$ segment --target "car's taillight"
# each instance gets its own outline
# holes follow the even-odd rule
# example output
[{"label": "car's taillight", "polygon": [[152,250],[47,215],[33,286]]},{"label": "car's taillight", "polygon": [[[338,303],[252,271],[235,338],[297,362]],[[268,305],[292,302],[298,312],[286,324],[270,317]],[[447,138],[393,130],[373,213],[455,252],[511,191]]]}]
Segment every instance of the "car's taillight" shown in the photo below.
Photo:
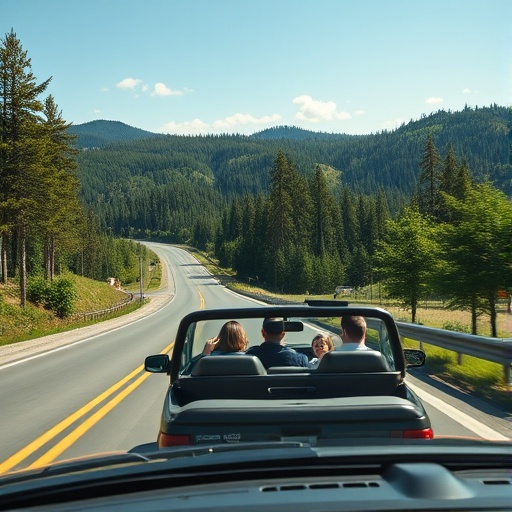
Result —
[{"label": "car's taillight", "polygon": [[167,447],[188,445],[192,445],[192,437],[189,435],[175,435],[163,433],[160,433],[158,439],[158,445],[160,448]]},{"label": "car's taillight", "polygon": [[432,439],[434,436],[433,430],[430,428],[425,429],[417,430],[406,430],[402,432],[397,432],[391,437],[400,437],[410,439]]}]

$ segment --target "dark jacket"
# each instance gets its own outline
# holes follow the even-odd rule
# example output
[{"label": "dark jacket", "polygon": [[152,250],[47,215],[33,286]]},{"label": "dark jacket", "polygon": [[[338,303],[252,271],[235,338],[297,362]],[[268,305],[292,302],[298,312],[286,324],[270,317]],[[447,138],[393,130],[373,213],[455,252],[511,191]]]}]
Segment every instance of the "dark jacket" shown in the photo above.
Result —
[{"label": "dark jacket", "polygon": [[292,349],[274,342],[263,342],[262,345],[250,347],[245,354],[257,356],[263,364],[265,368],[276,366],[293,366],[308,367],[309,362],[307,356]]}]

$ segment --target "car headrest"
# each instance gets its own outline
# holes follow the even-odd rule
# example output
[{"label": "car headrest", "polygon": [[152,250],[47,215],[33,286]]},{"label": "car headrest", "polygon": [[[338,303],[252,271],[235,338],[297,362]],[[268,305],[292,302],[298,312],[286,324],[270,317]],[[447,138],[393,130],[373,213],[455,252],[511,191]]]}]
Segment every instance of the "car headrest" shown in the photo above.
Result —
[{"label": "car headrest", "polygon": [[235,375],[264,375],[267,373],[259,358],[249,355],[213,355],[205,356],[198,360],[194,366],[191,373],[192,376],[212,376]]},{"label": "car headrest", "polygon": [[386,372],[390,371],[384,356],[379,351],[373,350],[366,351],[334,351],[328,352],[322,357],[316,370],[317,373],[356,373],[379,372]]}]

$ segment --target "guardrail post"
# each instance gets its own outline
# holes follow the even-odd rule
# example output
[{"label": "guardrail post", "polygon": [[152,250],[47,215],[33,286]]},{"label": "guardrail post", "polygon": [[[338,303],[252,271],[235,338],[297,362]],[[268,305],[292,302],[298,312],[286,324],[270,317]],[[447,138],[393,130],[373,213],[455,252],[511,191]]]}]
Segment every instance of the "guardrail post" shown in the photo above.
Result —
[{"label": "guardrail post", "polygon": [[504,379],[505,385],[509,387],[508,388],[512,390],[512,365],[504,365]]}]

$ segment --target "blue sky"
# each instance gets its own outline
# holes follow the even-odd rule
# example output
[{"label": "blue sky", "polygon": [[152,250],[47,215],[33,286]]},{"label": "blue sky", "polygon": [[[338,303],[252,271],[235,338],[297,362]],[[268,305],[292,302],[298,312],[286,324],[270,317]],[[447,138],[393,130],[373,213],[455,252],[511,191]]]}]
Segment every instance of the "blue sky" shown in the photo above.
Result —
[{"label": "blue sky", "polygon": [[32,62],[32,70],[39,82],[52,77],[47,93],[53,95],[66,121],[79,124],[98,119],[115,120],[156,133],[196,134],[209,133],[253,133],[272,126],[291,125],[314,131],[355,134],[367,134],[393,128],[440,109],[456,111],[468,106],[512,105],[512,0],[110,0],[0,0],[0,37],[14,30]]}]

